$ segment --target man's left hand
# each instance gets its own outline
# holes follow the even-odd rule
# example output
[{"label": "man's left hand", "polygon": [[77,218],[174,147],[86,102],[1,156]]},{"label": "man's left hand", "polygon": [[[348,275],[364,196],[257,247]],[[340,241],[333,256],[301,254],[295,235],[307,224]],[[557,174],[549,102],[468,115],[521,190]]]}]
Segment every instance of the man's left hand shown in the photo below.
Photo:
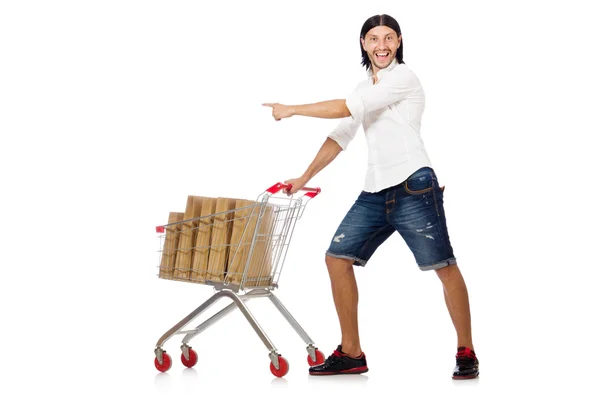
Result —
[{"label": "man's left hand", "polygon": [[264,103],[263,106],[271,107],[273,110],[272,115],[276,121],[293,116],[293,108],[290,106],[283,105],[278,103]]},{"label": "man's left hand", "polygon": [[308,182],[307,178],[303,177],[299,177],[301,178],[296,178],[283,181],[287,186],[287,184],[291,185],[291,186],[290,190],[285,189],[285,193],[289,196],[293,195],[294,194],[304,187]]}]

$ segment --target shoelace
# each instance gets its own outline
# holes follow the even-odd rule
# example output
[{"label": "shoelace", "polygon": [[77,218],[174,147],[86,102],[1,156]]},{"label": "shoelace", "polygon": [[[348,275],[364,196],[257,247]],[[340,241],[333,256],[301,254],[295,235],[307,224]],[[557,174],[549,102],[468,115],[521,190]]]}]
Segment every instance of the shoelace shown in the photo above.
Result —
[{"label": "shoelace", "polygon": [[325,364],[330,365],[328,366],[334,365],[343,361],[342,358],[341,360],[342,355],[339,351],[335,350],[332,355],[331,355],[325,360]]},{"label": "shoelace", "polygon": [[473,355],[464,354],[458,353],[456,356],[456,361],[458,365],[462,366],[466,365],[470,365],[474,363],[476,359],[477,358]]}]

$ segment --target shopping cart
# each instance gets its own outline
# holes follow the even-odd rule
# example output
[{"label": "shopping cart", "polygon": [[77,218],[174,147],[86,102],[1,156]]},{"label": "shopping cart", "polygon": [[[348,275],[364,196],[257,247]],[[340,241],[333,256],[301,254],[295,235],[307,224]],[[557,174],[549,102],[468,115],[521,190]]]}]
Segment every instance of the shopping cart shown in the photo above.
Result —
[{"label": "shopping cart", "polygon": [[[320,193],[320,188],[302,188],[306,192],[303,196],[283,194],[291,185],[276,183],[258,196],[257,201],[225,199],[209,199],[203,203],[203,213],[209,210],[218,209],[209,214],[194,218],[177,221],[156,228],[160,240],[159,261],[159,278],[210,285],[214,288],[214,294],[169,330],[158,340],[155,350],[155,367],[162,372],[168,371],[173,363],[163,346],[172,336],[183,334],[181,360],[184,366],[191,368],[198,362],[198,355],[189,344],[192,339],[238,307],[269,351],[271,373],[279,378],[285,376],[289,369],[289,362],[278,353],[274,345],[249,310],[245,301],[255,298],[268,297],[306,344],[308,365],[316,365],[324,362],[324,355],[273,292],[277,287],[282,268],[297,220],[301,218],[308,201]],[[226,297],[234,301],[193,329],[182,330],[217,301]]]}]

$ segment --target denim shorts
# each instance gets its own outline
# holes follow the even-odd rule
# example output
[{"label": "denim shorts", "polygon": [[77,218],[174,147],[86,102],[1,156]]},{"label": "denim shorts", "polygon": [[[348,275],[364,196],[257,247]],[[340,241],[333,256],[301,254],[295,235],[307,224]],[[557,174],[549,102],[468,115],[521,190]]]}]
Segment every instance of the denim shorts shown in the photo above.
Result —
[{"label": "denim shorts", "polygon": [[350,259],[354,265],[365,266],[378,247],[391,235],[396,231],[400,234],[412,252],[417,264],[421,270],[439,269],[457,263],[449,238],[443,205],[443,189],[439,186],[436,174],[432,168],[425,167],[418,170],[400,184],[376,193],[361,192],[336,231],[326,254],[332,257]]}]

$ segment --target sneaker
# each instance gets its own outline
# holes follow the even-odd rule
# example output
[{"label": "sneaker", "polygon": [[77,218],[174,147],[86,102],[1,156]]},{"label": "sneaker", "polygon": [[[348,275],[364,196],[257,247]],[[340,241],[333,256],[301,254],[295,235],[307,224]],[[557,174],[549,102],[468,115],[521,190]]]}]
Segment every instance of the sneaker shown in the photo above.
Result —
[{"label": "sneaker", "polygon": [[310,367],[309,372],[310,375],[326,375],[349,374],[358,374],[367,372],[368,370],[365,354],[363,352],[359,358],[353,358],[342,352],[342,347],[340,344],[332,355],[327,358],[323,364]]},{"label": "sneaker", "polygon": [[453,379],[472,379],[478,377],[479,373],[478,367],[479,363],[474,351],[469,348],[465,347],[459,347],[456,356],[456,366],[453,373]]}]

